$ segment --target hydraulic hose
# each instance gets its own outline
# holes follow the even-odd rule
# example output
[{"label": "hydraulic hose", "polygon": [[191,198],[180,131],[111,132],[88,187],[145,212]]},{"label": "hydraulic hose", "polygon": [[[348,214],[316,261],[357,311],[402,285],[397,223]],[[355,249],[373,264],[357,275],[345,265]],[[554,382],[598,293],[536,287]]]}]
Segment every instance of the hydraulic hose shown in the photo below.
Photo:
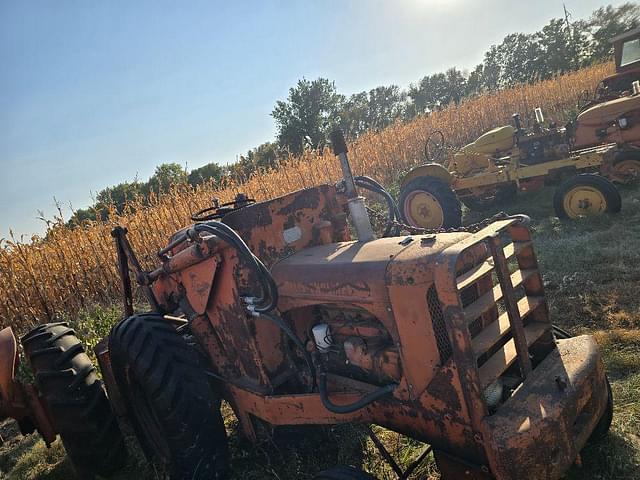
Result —
[{"label": "hydraulic hose", "polygon": [[354,179],[357,186],[381,195],[387,203],[388,215],[387,225],[383,234],[384,237],[398,235],[398,227],[394,227],[394,221],[400,218],[400,214],[396,203],[392,196],[384,188],[384,187],[375,180],[367,176],[356,176]]},{"label": "hydraulic hose", "polygon": [[261,285],[261,296],[255,298],[253,302],[253,309],[258,313],[263,313],[271,311],[276,307],[278,300],[278,295],[277,286],[269,271],[259,258],[254,255],[240,236],[232,229],[224,223],[215,221],[195,224],[193,228],[198,232],[204,231],[216,235],[237,250],[239,255],[247,261],[254,270]]},{"label": "hydraulic hose", "polygon": [[[268,319],[278,326],[293,342],[300,350],[304,357],[310,372],[312,378],[315,382],[316,374],[315,367],[310,354],[305,347],[304,343],[299,338],[291,328],[284,320],[283,318],[277,315],[266,313],[261,313],[262,316]],[[311,392],[313,389],[313,384],[311,387]]]},{"label": "hydraulic hose", "polygon": [[327,386],[327,372],[323,369],[319,372],[318,381],[319,395],[324,407],[332,413],[343,414],[351,413],[363,408],[394,391],[397,386],[396,384],[390,384],[379,388],[371,392],[352,404],[344,405],[337,405],[331,402],[328,395]]}]

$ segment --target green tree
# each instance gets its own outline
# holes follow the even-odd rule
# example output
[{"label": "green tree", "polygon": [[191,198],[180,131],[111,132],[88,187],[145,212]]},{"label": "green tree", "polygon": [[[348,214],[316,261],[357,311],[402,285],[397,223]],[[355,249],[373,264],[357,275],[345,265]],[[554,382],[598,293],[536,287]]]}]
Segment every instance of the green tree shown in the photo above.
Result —
[{"label": "green tree", "polygon": [[582,60],[584,48],[586,41],[582,31],[574,26],[569,26],[564,19],[552,19],[537,35],[543,60],[541,63],[540,76],[543,79],[547,79],[558,73],[562,73],[579,68]]},{"label": "green tree", "polygon": [[300,154],[306,145],[316,149],[325,144],[329,132],[336,121],[344,103],[344,96],[337,93],[334,83],[322,77],[312,81],[304,79],[299,80],[296,86],[290,89],[287,100],[277,102],[272,114],[278,129],[277,142],[280,147],[296,154]]},{"label": "green tree", "polygon": [[540,64],[542,57],[541,49],[535,35],[530,35],[519,33],[507,35],[501,44],[498,48],[501,60],[499,85],[502,87],[509,87],[519,83],[527,83],[532,82],[538,79],[540,71]]},{"label": "green tree", "polygon": [[484,70],[484,66],[482,63],[478,65],[469,73],[466,84],[465,96],[469,96],[478,94],[483,92],[485,88],[483,81]]},{"label": "green tree", "polygon": [[187,178],[188,183],[194,186],[201,184],[211,179],[218,183],[224,174],[223,168],[215,162],[211,162],[190,172]]},{"label": "green tree", "polygon": [[378,130],[384,128],[403,116],[406,108],[406,94],[395,85],[377,87],[367,92],[362,92],[351,95],[344,103],[343,109],[340,114],[341,126],[349,137],[354,138],[369,130]]},{"label": "green tree", "polygon": [[180,165],[176,163],[164,163],[156,167],[154,174],[149,180],[146,185],[145,192],[147,194],[151,192],[159,193],[168,191],[171,186],[181,184],[187,183],[188,179],[188,175],[185,169]]},{"label": "green tree", "polygon": [[126,204],[134,200],[143,194],[143,184],[135,180],[132,182],[124,182],[112,187],[108,187],[100,191],[96,196],[96,200],[95,207],[99,210],[103,210],[112,205],[115,206],[118,213],[122,213],[123,210]]},{"label": "green tree", "polygon": [[586,33],[589,39],[587,47],[588,51],[587,54],[591,62],[604,60],[610,57],[612,53],[612,46],[610,42],[611,38],[627,31],[640,25],[640,5],[633,2],[628,2],[616,7],[609,5],[598,9],[593,12],[589,19],[578,22],[578,27]]}]

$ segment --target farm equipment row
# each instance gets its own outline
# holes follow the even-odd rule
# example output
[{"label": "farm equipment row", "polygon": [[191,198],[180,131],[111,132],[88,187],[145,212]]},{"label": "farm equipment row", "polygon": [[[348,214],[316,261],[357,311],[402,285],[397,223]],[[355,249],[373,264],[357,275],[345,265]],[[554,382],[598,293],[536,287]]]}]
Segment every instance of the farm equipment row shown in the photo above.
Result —
[{"label": "farm equipment row", "polygon": [[446,146],[443,132],[433,131],[427,139],[424,152],[427,163],[411,169],[401,181],[401,193],[398,201],[401,217],[407,223],[420,227],[433,229],[458,227],[461,223],[461,202],[472,210],[484,211],[511,201],[518,191],[536,191],[548,184],[559,184],[553,200],[553,206],[558,217],[575,219],[581,216],[618,212],[622,204],[615,183],[626,183],[640,175],[640,43],[640,28],[613,39],[616,63],[616,74],[606,78],[598,86],[594,97],[585,99],[576,120],[559,129],[554,122],[545,127],[543,113],[537,108],[531,130],[524,129],[519,114],[513,116],[513,124],[493,129],[456,152]]}]

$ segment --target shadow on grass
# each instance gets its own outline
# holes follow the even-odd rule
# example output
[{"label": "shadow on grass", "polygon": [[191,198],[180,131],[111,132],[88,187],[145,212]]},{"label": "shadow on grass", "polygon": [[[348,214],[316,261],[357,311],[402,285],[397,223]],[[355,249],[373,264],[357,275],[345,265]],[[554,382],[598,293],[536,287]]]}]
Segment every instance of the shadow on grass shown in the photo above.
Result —
[{"label": "shadow on grass", "polygon": [[600,442],[586,446],[581,453],[582,466],[573,466],[566,476],[566,480],[600,479],[605,480],[635,480],[640,478],[640,465],[637,458],[637,446],[633,446],[626,437],[611,431],[608,436]]},{"label": "shadow on grass", "polygon": [[233,477],[241,480],[278,479],[309,479],[322,470],[341,464],[347,464],[360,468],[364,465],[367,436],[363,429],[353,425],[341,425],[337,426],[309,426],[277,428],[272,438],[263,438],[255,445],[244,439],[236,427],[230,431],[229,440]]}]

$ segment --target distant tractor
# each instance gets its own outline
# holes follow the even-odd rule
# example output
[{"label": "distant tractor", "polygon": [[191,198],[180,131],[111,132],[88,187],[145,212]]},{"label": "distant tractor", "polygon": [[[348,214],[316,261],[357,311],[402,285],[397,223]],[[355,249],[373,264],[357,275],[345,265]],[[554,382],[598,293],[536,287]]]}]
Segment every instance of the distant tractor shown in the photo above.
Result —
[{"label": "distant tractor", "polygon": [[411,225],[430,229],[458,227],[461,223],[461,202],[471,209],[480,211],[503,205],[512,199],[518,191],[535,191],[550,183],[560,183],[552,203],[559,218],[570,218],[605,213],[615,213],[620,210],[621,200],[614,183],[626,183],[640,176],[640,52],[640,27],[614,38],[616,73],[604,79],[598,86],[594,98],[584,98],[577,119],[560,128],[554,122],[545,128],[542,112],[537,108],[532,129],[522,129],[519,114],[514,115],[514,124],[490,130],[455,153],[446,148],[444,135],[438,131],[430,133],[425,146],[425,163],[414,168],[402,179],[399,206],[401,217]]},{"label": "distant tractor", "polygon": [[515,127],[507,126],[497,128],[486,133],[454,154],[444,154],[444,136],[439,132],[431,133],[424,154],[432,161],[413,168],[403,177],[398,204],[401,216],[408,224],[428,229],[453,228],[462,225],[461,202],[470,209],[480,211],[504,205],[514,198],[518,191],[536,191],[551,182],[560,182],[552,203],[559,218],[573,218],[604,213],[618,213],[621,207],[621,197],[613,182],[627,183],[640,175],[640,149],[630,147],[622,149],[614,144],[603,145],[576,151],[570,150],[565,131],[554,126],[543,128],[538,122],[532,131],[525,131],[520,126],[519,115],[514,115]]},{"label": "distant tractor", "polygon": [[[334,131],[332,143],[345,177],[336,185],[321,185],[255,204],[247,199],[205,209],[192,217],[195,223],[176,232],[157,256],[159,265],[150,271],[142,269],[122,227],[114,229],[126,316],[95,349],[110,402],[72,329],[63,324],[44,324],[23,337],[24,350],[36,381],[21,383],[15,375],[18,350],[10,328],[0,332],[0,385],[2,414],[18,418],[25,432],[37,428],[50,443],[58,431],[73,462],[85,470],[110,473],[124,460],[124,450],[116,418],[130,424],[148,458],[165,465],[173,479],[224,479],[230,475],[226,433],[220,413],[220,400],[229,401],[245,436],[255,441],[259,426],[361,424],[374,423],[429,444],[409,469],[403,472],[379,441],[375,442],[400,478],[407,478],[432,450],[443,479],[553,480],[562,477],[588,442],[606,435],[612,419],[613,400],[597,344],[592,336],[570,337],[553,326],[526,216],[506,216],[477,225],[473,230],[376,238],[358,184],[389,196],[374,183],[353,179],[342,134]],[[351,467],[338,467],[319,474],[318,480],[373,478]],[[152,308],[148,314],[134,314],[130,269]]]},{"label": "distant tractor", "polygon": [[574,124],[568,126],[573,149],[580,149],[606,143],[640,147],[640,78],[640,27],[613,38],[616,73],[603,79],[597,87],[593,99],[587,97]]}]

